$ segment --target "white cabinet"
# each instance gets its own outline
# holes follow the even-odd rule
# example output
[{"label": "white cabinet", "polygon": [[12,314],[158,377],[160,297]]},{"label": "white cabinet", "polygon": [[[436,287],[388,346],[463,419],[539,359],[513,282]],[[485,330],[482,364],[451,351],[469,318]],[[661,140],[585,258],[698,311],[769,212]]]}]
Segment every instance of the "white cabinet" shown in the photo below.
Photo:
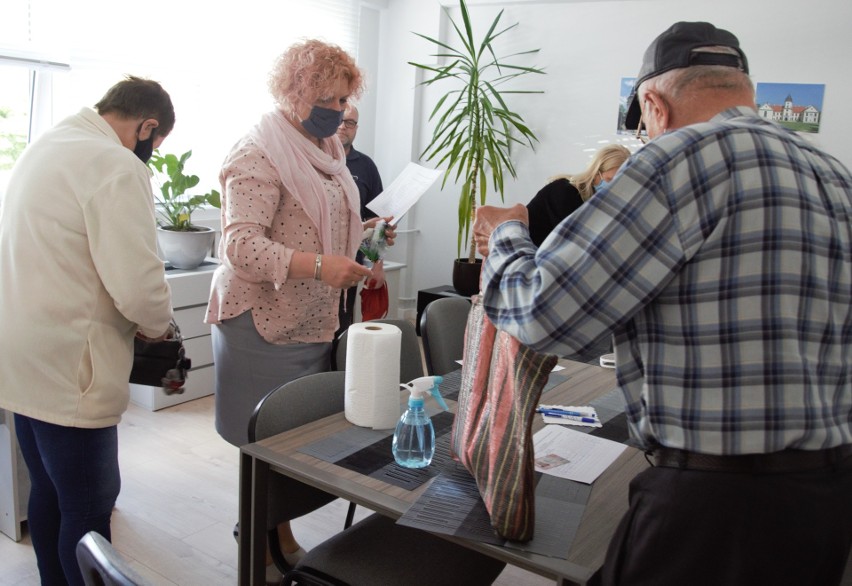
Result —
[{"label": "white cabinet", "polygon": [[26,520],[26,514],[30,485],[28,473],[17,443],[14,421],[14,416],[12,412],[0,409],[0,531],[15,541],[20,541],[22,535],[21,530],[21,523]]},{"label": "white cabinet", "polygon": [[183,337],[186,354],[193,362],[182,394],[167,395],[158,387],[130,384],[130,400],[135,404],[153,411],[212,394],[214,391],[215,379],[212,347],[210,335],[210,326],[204,323],[206,309],[213,273],[218,266],[218,260],[209,257],[201,266],[193,270],[168,269],[166,275],[172,294],[172,302],[175,318]]}]

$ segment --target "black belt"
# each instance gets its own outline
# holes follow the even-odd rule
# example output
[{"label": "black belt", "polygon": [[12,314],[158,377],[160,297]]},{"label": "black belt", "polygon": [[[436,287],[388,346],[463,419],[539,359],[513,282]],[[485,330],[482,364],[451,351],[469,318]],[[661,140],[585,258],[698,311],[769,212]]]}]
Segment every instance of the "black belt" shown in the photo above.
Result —
[{"label": "black belt", "polygon": [[676,468],[688,470],[740,473],[785,473],[818,470],[837,466],[852,456],[852,443],[829,449],[813,451],[799,450],[787,450],[765,454],[734,455],[728,456],[705,454],[664,447],[657,447],[648,453],[649,460],[654,466]]}]

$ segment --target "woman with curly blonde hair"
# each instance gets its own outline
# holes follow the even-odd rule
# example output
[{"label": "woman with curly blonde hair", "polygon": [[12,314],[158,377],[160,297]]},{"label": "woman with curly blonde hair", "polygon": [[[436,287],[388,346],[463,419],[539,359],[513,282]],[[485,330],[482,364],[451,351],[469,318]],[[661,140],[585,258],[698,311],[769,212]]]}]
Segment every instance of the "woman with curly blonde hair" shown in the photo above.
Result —
[{"label": "woman with curly blonde hair", "polygon": [[[222,236],[218,253],[222,263],[215,273],[205,321],[212,325],[216,378],[216,426],[220,436],[237,447],[248,442],[248,423],[255,406],[269,391],[293,379],[330,369],[332,339],[338,326],[338,304],[342,291],[373,275],[354,259],[364,230],[379,219],[361,223],[359,192],[347,168],[343,146],[336,134],[349,99],[361,94],[364,78],[352,58],[340,48],[314,39],[291,45],[277,60],[269,78],[269,88],[277,106],[235,144],[224,162],[219,178],[222,186]],[[272,499],[269,526],[276,529],[286,563],[293,566],[304,553],[290,530],[289,520],[304,514],[333,499],[329,495],[274,474],[278,486],[270,489],[287,495],[287,499]],[[270,582],[282,578],[269,558],[268,575]]]},{"label": "woman with curly blonde hair", "polygon": [[598,150],[585,170],[573,175],[561,175],[551,178],[549,183],[539,191],[527,205],[529,216],[529,227],[532,241],[539,246],[555,227],[613,178],[618,170],[631,154],[624,145],[612,144]]}]

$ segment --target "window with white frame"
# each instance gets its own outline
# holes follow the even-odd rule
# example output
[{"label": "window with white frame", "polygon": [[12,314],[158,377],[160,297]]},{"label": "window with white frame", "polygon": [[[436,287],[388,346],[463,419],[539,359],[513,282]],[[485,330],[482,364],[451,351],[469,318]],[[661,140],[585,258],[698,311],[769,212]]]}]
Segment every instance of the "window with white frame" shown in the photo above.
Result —
[{"label": "window with white frame", "polygon": [[23,68],[13,68],[0,65],[0,201],[5,193],[9,175],[14,164],[26,145],[28,138],[29,116],[29,90],[30,72]]},{"label": "window with white frame", "polygon": [[[295,41],[314,37],[339,45],[357,59],[360,0],[242,0],[238,3],[222,4],[196,0],[147,0],[143,4],[105,0],[5,0],[0,25],[0,199],[4,169],[21,150],[21,128],[26,125],[30,139],[83,106],[92,106],[110,86],[129,73],[158,80],[171,95],[178,119],[174,130],[162,147],[170,153],[193,149],[192,172],[214,187],[220,163],[230,148],[272,105],[266,84],[268,72],[276,57]],[[22,54],[34,56],[31,62],[10,63]]]}]

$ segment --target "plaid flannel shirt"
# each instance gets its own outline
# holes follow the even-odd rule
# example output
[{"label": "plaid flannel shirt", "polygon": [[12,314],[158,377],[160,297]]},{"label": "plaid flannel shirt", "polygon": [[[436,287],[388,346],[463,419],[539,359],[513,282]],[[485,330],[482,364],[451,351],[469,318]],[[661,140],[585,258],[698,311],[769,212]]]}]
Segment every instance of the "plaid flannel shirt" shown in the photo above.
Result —
[{"label": "plaid flannel shirt", "polygon": [[753,109],[741,107],[725,111],[706,123],[692,125],[661,136],[635,153],[610,184],[559,225],[538,250],[531,242],[526,226],[518,222],[505,222],[493,232],[483,272],[484,306],[493,323],[538,350],[572,356],[614,335],[618,385],[625,395],[632,436],[644,447],[659,445],[712,454],[766,453],[790,448],[816,450],[852,442],[852,174],[839,162],[791,132],[757,117]]}]

